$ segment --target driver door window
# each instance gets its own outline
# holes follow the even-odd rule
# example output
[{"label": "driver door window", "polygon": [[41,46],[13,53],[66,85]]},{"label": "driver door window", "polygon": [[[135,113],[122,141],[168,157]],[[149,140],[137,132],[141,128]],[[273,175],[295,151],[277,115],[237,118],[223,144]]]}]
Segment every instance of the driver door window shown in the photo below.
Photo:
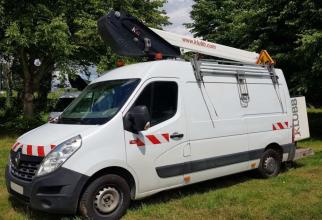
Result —
[{"label": "driver door window", "polygon": [[158,124],[171,118],[176,114],[177,108],[178,91],[178,87],[177,83],[168,81],[159,81],[157,82],[153,82],[147,85],[142,92],[138,98],[135,102],[133,106],[144,105],[148,108],[151,118],[151,126]]}]

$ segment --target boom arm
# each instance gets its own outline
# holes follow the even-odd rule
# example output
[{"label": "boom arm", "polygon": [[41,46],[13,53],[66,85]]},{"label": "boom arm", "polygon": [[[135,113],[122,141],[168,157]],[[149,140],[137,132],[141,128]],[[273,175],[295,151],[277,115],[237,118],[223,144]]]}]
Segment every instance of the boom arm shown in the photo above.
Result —
[{"label": "boom arm", "polygon": [[259,58],[259,54],[257,53],[226,46],[206,41],[199,39],[194,38],[180,35],[173,33],[164,31],[159,29],[149,28],[168,42],[174,46],[176,46],[185,50],[216,57],[246,63],[250,63],[255,64]]}]

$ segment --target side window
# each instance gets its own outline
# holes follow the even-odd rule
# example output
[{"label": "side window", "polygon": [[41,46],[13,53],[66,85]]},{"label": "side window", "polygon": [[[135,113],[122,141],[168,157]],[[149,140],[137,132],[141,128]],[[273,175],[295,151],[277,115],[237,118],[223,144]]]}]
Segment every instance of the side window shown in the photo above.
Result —
[{"label": "side window", "polygon": [[143,105],[147,106],[148,109],[151,116],[151,127],[168,119],[169,119],[175,115],[177,110],[178,88],[177,83],[168,81],[159,81],[157,82],[153,82],[147,85],[142,92],[136,101],[135,100],[134,106]]}]

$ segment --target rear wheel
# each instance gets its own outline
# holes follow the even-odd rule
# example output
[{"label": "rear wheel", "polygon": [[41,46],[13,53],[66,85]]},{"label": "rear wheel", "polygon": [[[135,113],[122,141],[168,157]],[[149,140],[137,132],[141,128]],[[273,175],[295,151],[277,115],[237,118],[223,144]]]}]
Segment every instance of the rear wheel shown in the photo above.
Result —
[{"label": "rear wheel", "polygon": [[82,215],[90,219],[106,220],[119,219],[125,214],[130,202],[130,188],[128,184],[125,179],[117,175],[112,174],[108,174],[100,177],[93,181],[87,188],[83,194],[80,200],[79,208]]},{"label": "rear wheel", "polygon": [[278,151],[271,149],[267,149],[263,154],[260,160],[260,163],[258,169],[260,175],[264,178],[268,178],[276,176],[279,174],[281,167],[282,160],[282,156]]}]

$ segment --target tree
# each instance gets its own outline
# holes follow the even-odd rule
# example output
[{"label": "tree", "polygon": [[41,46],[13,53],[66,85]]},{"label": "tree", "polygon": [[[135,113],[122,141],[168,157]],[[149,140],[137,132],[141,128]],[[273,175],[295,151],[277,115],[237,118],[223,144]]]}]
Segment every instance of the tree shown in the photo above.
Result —
[{"label": "tree", "polygon": [[[14,59],[15,74],[19,75],[23,80],[22,96],[24,116],[29,118],[33,117],[35,108],[35,98],[42,100],[47,98],[47,94],[50,88],[51,76],[52,72],[56,69],[70,70],[74,66],[85,66],[91,64],[97,64],[107,56],[111,55],[107,52],[106,47],[97,34],[97,19],[113,8],[121,10],[126,10],[145,21],[149,26],[159,27],[168,24],[168,17],[165,16],[165,12],[159,9],[165,4],[165,0],[144,1],[136,0],[126,0],[122,1],[112,0],[71,0],[67,1],[63,0],[50,1],[36,0],[31,1],[21,0],[1,0],[0,5],[0,13],[3,11],[0,23],[0,50],[4,53],[4,57]],[[42,65],[34,64],[38,58]]]},{"label": "tree", "polygon": [[272,1],[254,0],[221,0],[217,1],[209,0],[196,0],[191,15],[193,22],[186,25],[191,28],[195,36],[202,37],[208,40],[240,48],[259,52],[262,49],[267,49],[277,62],[277,66],[283,69],[291,89],[292,95],[306,95],[309,102],[316,105],[322,105],[318,95],[322,93],[322,46],[321,42],[322,20],[322,2],[317,0],[276,0]]}]

